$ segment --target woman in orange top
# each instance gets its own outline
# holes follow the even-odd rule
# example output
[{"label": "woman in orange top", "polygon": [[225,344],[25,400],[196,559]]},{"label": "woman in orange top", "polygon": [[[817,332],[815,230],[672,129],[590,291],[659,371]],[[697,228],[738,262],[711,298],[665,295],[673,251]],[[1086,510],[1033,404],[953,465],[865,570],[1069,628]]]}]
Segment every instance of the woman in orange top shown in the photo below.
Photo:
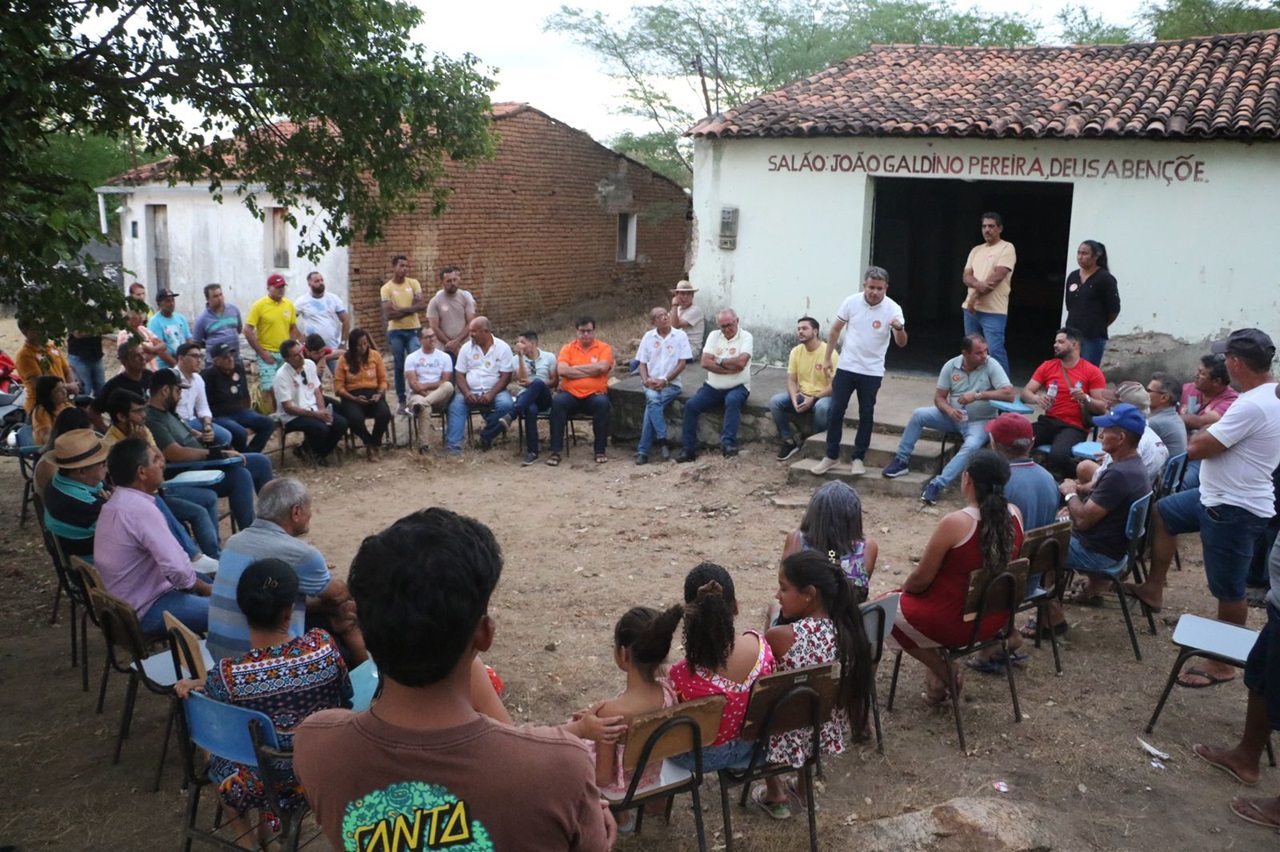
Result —
[{"label": "woman in orange top", "polygon": [[41,375],[36,380],[34,387],[35,404],[32,410],[31,417],[34,445],[43,446],[48,440],[55,419],[63,410],[73,407],[69,401],[66,386],[60,377],[53,375]]},{"label": "woman in orange top", "polygon": [[[392,416],[385,398],[388,385],[387,376],[382,358],[372,344],[369,334],[360,327],[350,331],[347,350],[343,358],[339,360],[334,380],[335,391],[340,400],[341,414],[349,421],[351,431],[363,441],[369,461],[376,460]],[[374,427],[371,434],[365,422],[368,417],[374,418]]]}]

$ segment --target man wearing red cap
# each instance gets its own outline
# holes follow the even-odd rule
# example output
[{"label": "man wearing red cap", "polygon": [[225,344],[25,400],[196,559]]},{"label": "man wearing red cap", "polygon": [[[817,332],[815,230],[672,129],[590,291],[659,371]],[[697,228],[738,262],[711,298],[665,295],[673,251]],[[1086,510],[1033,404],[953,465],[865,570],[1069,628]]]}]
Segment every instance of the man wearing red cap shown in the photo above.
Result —
[{"label": "man wearing red cap", "polygon": [[277,273],[270,276],[267,281],[267,294],[254,303],[245,322],[244,333],[246,340],[256,354],[259,376],[259,386],[269,410],[275,411],[273,386],[276,372],[281,363],[279,352],[281,344],[288,339],[303,339],[296,325],[297,312],[293,303],[284,297],[287,282],[283,276]]}]

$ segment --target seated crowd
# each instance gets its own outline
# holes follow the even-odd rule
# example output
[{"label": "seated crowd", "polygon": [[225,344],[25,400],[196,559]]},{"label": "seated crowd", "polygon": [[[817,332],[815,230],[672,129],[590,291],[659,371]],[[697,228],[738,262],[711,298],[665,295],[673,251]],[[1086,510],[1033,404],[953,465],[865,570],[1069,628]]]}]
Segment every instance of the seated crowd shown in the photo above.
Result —
[{"label": "seated crowd", "polygon": [[[37,469],[45,525],[67,554],[90,558],[108,592],[132,607],[146,636],[162,636],[166,612],[206,638],[215,663],[206,682],[184,681],[177,688],[265,711],[294,748],[294,771],[281,795],[287,806],[307,800],[335,849],[414,813],[466,807],[465,831],[497,848],[608,848],[618,829],[604,795],[622,795],[632,779],[622,766],[626,725],[642,714],[714,694],[727,699],[716,736],[700,755],[704,771],[745,766],[754,744],[741,738],[752,685],[771,672],[839,662],[838,700],[818,739],[827,755],[866,737],[875,672],[859,606],[868,600],[880,546],[864,533],[858,492],[834,479],[821,485],[781,550],[776,602],[758,626],[740,631],[734,580],[724,567],[704,562],[687,573],[679,604],[628,608],[613,629],[614,656],[625,686],[557,728],[513,725],[479,656],[495,646],[496,625],[488,606],[504,566],[501,548],[485,524],[438,507],[414,512],[361,542],[345,584],[310,544],[311,496],[297,478],[276,478],[263,450],[277,420],[255,412],[238,345],[223,338],[207,349],[173,313],[173,294],[162,290],[150,340],[140,320],[119,345],[120,373],[86,399],[67,362],[31,323],[20,323],[28,346],[40,350],[40,374],[29,378],[31,423],[47,447]],[[1280,389],[1271,373],[1275,344],[1258,329],[1243,329],[1214,344],[1193,381],[1182,387],[1165,372],[1109,389],[1101,369],[1081,357],[1081,333],[1065,327],[1055,335],[1053,354],[1017,392],[980,333],[968,334],[940,372],[932,405],[914,411],[885,477],[904,475],[924,429],[958,434],[961,448],[920,495],[931,505],[955,482],[963,507],[942,516],[903,586],[887,647],[921,661],[929,705],[960,696],[966,673],[936,650],[996,635],[1009,613],[991,613],[977,626],[965,620],[966,594],[973,576],[994,577],[1019,557],[1025,533],[1064,519],[1071,523],[1068,565],[1085,579],[1066,601],[1093,606],[1125,564],[1129,508],[1161,488],[1171,463],[1189,458],[1186,475],[1151,506],[1151,565],[1144,583],[1123,588],[1144,610],[1159,612],[1179,535],[1198,532],[1219,621],[1243,625],[1249,584],[1271,583],[1267,628],[1243,677],[1251,698],[1244,739],[1234,750],[1196,745],[1199,757],[1243,780],[1256,778],[1260,746],[1280,713],[1280,548],[1267,544],[1280,460]],[[613,353],[588,315],[576,322],[577,337],[551,356],[530,329],[511,348],[471,306],[463,329],[399,328],[391,375],[367,332],[341,319],[341,338],[297,331],[278,275],[271,277],[266,306],[254,305],[246,335],[258,357],[259,381],[285,431],[303,433],[297,454],[323,465],[349,430],[376,460],[394,415],[405,412],[424,433],[433,414],[445,416],[445,453],[458,456],[472,412],[483,416],[478,445],[485,450],[517,420],[526,429],[525,465],[539,460],[538,416],[551,420],[548,466],[560,465],[569,418],[592,418],[595,463],[607,462]],[[685,405],[678,463],[697,457],[699,414],[723,406],[722,455],[737,456],[739,416],[751,389],[752,337],[726,309],[697,353],[667,307],[657,307],[636,354],[646,405],[636,464],[669,454],[665,409],[681,392],[681,373],[696,356],[708,377]],[[793,422],[828,435],[828,454],[817,474],[834,469],[829,446],[853,392],[871,414],[877,387],[832,368],[839,329],[885,304],[884,346],[907,339],[896,305],[887,300],[843,310],[827,344],[811,316],[799,320],[786,391],[770,401],[784,461],[798,451]],[[239,824],[266,804],[253,769],[224,762],[213,767],[229,821]],[[1045,623],[1032,619],[1007,639],[1008,658],[988,649],[963,664],[988,674],[1024,660],[1023,642],[1069,631],[1065,610],[1055,602]],[[816,794],[799,775],[773,777],[750,794],[762,814],[784,820]],[[354,712],[348,670],[375,660],[382,688],[372,709]],[[1177,682],[1198,689],[1230,681],[1235,668],[1210,660],[1182,671]],[[795,732],[768,742],[769,762],[803,766],[809,740]],[[1232,805],[1247,820],[1280,826],[1280,800],[1258,799]],[[236,532],[221,542],[219,497],[226,497]],[[419,297],[409,291],[395,319],[415,312]],[[681,629],[680,658],[666,666],[676,628]],[[686,309],[692,298],[683,283],[674,294]],[[1092,428],[1100,445],[1079,456]],[[399,402],[394,414],[387,395],[394,381]]]}]

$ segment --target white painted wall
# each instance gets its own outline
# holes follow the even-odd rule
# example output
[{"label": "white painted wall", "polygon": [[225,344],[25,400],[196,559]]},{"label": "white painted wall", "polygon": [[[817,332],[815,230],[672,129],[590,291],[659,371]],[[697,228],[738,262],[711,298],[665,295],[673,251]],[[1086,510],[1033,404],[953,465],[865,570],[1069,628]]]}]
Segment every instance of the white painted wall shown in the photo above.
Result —
[{"label": "white painted wall", "polygon": [[[277,271],[289,281],[286,297],[296,298],[307,294],[306,274],[319,270],[325,277],[327,289],[348,302],[348,253],[346,247],[334,247],[316,264],[294,256],[299,239],[295,228],[289,232],[290,267],[274,268],[270,238],[270,220],[260,221],[250,214],[238,198],[229,193],[221,205],[214,200],[205,187],[169,187],[162,185],[130,188],[123,194],[107,194],[107,207],[121,207],[121,243],[126,286],[136,280],[145,282],[152,298],[157,287],[149,277],[153,268],[146,211],[148,205],[165,205],[167,209],[171,286],[178,294],[177,307],[192,323],[204,308],[203,285],[220,282],[228,302],[238,306],[246,317],[252,303],[266,294],[266,278]],[[258,197],[259,205],[271,204],[270,197]],[[132,223],[137,222],[137,237],[132,237]],[[319,223],[307,223],[314,229]]]},{"label": "white painted wall", "polygon": [[[1280,232],[1280,206],[1274,202],[1280,183],[1280,145],[1219,142],[1197,144],[1094,140],[1066,141],[865,139],[696,140],[693,191],[695,226],[691,281],[705,293],[699,299],[707,309],[733,305],[748,326],[790,333],[795,317],[808,312],[827,324],[844,298],[859,288],[861,271],[869,262],[874,188],[868,172],[885,176],[1074,182],[1069,254],[1061,263],[1064,273],[1075,268],[1075,247],[1086,238],[1106,242],[1121,288],[1123,309],[1111,336],[1159,331],[1195,343],[1233,327],[1256,326],[1280,336],[1280,268],[1275,258]],[[734,205],[739,211],[737,249],[718,248],[721,207]],[[1170,179],[1103,174],[1114,159],[1117,171],[1126,168],[1125,160],[1152,160]],[[1027,170],[1037,158],[1044,173],[1018,177],[1000,173],[1014,164],[977,158],[1022,157]],[[934,155],[962,165],[959,173],[930,175],[918,172]],[[1096,160],[1097,175],[1055,176],[1068,161],[1083,170],[1085,159]],[[905,156],[910,170],[898,172]]]}]

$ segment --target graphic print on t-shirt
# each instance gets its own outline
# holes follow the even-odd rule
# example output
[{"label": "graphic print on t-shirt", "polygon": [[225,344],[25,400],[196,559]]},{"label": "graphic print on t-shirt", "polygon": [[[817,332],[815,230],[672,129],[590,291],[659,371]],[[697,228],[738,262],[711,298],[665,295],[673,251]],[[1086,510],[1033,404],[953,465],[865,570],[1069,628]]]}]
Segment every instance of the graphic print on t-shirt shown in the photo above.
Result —
[{"label": "graphic print on t-shirt", "polygon": [[495,848],[484,825],[470,819],[467,802],[456,797],[443,786],[416,781],[405,781],[367,794],[349,803],[342,824],[346,852],[418,852],[422,850],[447,849],[459,852],[492,852]]}]

